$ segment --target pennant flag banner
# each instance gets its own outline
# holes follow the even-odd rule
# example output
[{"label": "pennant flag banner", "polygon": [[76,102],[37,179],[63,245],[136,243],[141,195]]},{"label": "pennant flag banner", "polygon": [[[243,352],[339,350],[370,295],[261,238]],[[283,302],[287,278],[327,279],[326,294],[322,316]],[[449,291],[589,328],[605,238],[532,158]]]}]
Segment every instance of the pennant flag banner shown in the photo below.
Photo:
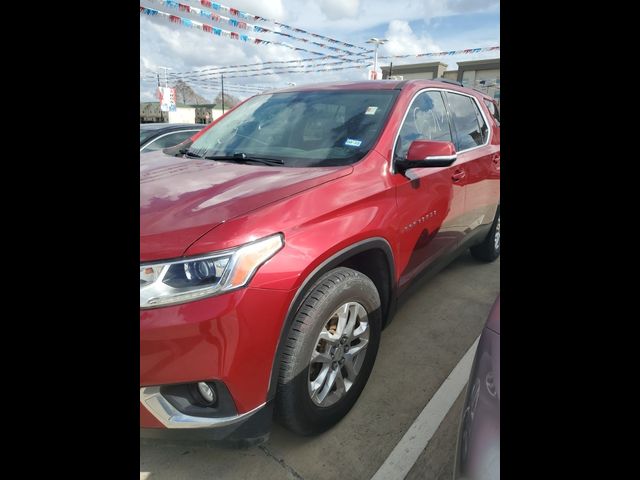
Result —
[{"label": "pennant flag banner", "polygon": [[[261,76],[274,75],[290,74],[303,73],[320,73],[324,71],[338,71],[350,69],[359,69],[366,68],[368,65],[357,65],[353,66],[349,66],[336,68],[318,69],[318,68],[303,70],[289,70],[285,71],[263,72],[251,74],[247,74],[231,75],[227,76],[225,72],[225,80],[228,78],[253,77]],[[205,81],[201,79],[195,80],[199,82]],[[192,79],[186,78],[187,81],[191,81]],[[182,78],[180,77],[171,77],[174,78]]]},{"label": "pennant flag banner", "polygon": [[[168,74],[186,78],[203,77],[225,73],[237,73],[272,70],[276,73],[291,73],[293,70],[285,71],[281,69],[294,68],[327,67],[348,63],[367,63],[366,60],[354,59],[348,59],[343,57],[341,60],[333,62],[311,63],[306,62],[314,62],[322,61],[325,57],[287,61],[271,62],[266,62],[254,64],[232,65],[224,67],[213,67],[192,71],[173,73]],[[378,59],[390,59],[431,56],[446,56],[476,54],[481,52],[496,51],[501,48],[498,46],[459,50],[442,52],[436,52],[388,56],[379,56]],[[305,62],[305,65],[286,65],[286,64]],[[253,67],[247,69],[233,70],[242,67]],[[305,72],[322,71],[321,70],[305,70]],[[324,70],[339,70],[332,68],[324,68]],[[280,64],[275,66],[268,66],[266,65]],[[360,68],[356,66],[352,68]]]},{"label": "pennant flag banner", "polygon": [[284,42],[270,41],[246,35],[241,35],[236,32],[233,32],[199,22],[146,7],[140,6],[140,14],[144,14],[149,16],[162,18],[168,20],[173,23],[180,24],[188,28],[195,28],[217,36],[239,40],[256,44],[269,44],[283,46],[290,49],[301,51],[328,58],[344,58],[340,56],[327,55],[324,53],[298,47],[294,47]]},{"label": "pennant flag banner", "polygon": [[[329,55],[300,47],[296,47],[284,42],[271,41],[214,27],[200,22],[146,7],[140,6],[140,13],[152,17],[158,17],[188,28],[198,29],[217,36],[248,43],[264,45],[271,44],[319,56],[315,58],[309,58],[284,61],[274,61],[255,64],[247,64],[216,67],[179,73],[170,73],[172,78],[202,77],[223,73],[235,73],[227,78],[250,77],[269,75],[321,72],[363,68],[367,67],[370,59],[360,59],[346,58],[354,53],[338,55]],[[482,52],[494,51],[499,50],[499,46],[481,48],[387,56],[379,56],[378,59],[391,59],[417,57],[431,57],[476,54]],[[159,0],[165,5],[181,11],[199,14],[203,10],[172,0]],[[229,8],[209,1],[209,7],[219,11]],[[327,59],[334,59],[338,61],[307,64],[307,62],[319,62]],[[339,67],[333,65],[358,63],[358,65]],[[212,18],[213,12],[207,12],[203,17]],[[241,67],[255,67],[242,70],[229,70]],[[336,51],[335,47],[326,46],[324,47]],[[263,68],[266,65],[279,65],[279,66]],[[252,74],[246,74],[246,72],[259,72]],[[237,16],[243,18],[240,11]],[[302,65],[287,65],[297,63]],[[313,35],[322,38],[329,38],[320,36]]]},{"label": "pennant flag banner", "polygon": [[[257,67],[253,65],[254,68],[240,69],[235,69],[232,67],[224,67],[224,70],[220,72],[212,71],[214,72],[208,71],[206,72],[202,71],[195,73],[187,72],[169,73],[169,76],[179,76],[186,78],[195,79],[201,77],[207,77],[213,75],[217,75],[220,73],[239,73],[250,72],[265,71],[269,70],[278,71],[282,69],[292,68],[292,66],[283,65],[277,66],[273,66]],[[348,63],[371,63],[364,60],[345,60],[341,61],[331,62],[314,63],[310,64],[306,62],[304,65],[294,66],[297,68],[325,67],[329,66],[342,65]]]},{"label": "pennant flag banner", "polygon": [[414,54],[399,55],[387,56],[378,56],[379,59],[390,59],[401,58],[420,57],[443,56],[449,56],[467,54],[474,54],[484,52],[499,50],[501,46],[495,46],[491,47],[487,47],[470,49],[458,50],[447,51],[441,52],[434,52]]},{"label": "pennant flag banner", "polygon": [[194,14],[219,23],[224,23],[236,28],[247,30],[260,33],[270,33],[306,43],[310,43],[319,47],[338,52],[342,52],[351,55],[366,56],[373,51],[359,52],[354,52],[331,46],[323,43],[312,41],[308,39],[294,36],[283,32],[277,31],[228,17],[203,9],[195,7],[172,0],[149,0],[156,3],[160,3],[166,7]]},{"label": "pennant flag banner", "polygon": [[[365,61],[360,59],[354,60],[346,60],[347,55],[335,56],[329,55],[331,56],[325,56],[313,58],[307,58],[284,61],[272,61],[247,64],[240,64],[221,67],[211,67],[178,73],[182,75],[191,74],[198,74],[206,72],[215,72],[219,70],[226,72],[226,70],[231,68],[254,67],[258,67],[266,65],[278,65],[282,67],[290,68],[289,64],[322,61],[328,59],[340,58],[352,63]],[[325,64],[329,66],[329,63]]]},{"label": "pennant flag banner", "polygon": [[[343,65],[348,62],[332,62],[330,63],[323,63],[309,64],[294,66],[284,66],[260,68],[238,69],[235,70],[231,69],[220,72],[210,72],[197,74],[181,73],[169,73],[169,78],[176,78],[187,79],[193,81],[201,79],[210,78],[214,77],[222,73],[225,75],[234,73],[261,72],[272,72],[275,74],[294,71],[299,71],[290,69],[295,68],[297,69],[304,68],[308,69],[313,68],[317,69],[312,71],[318,71],[325,70],[329,67],[335,65]],[[334,69],[332,67],[328,69]]]},{"label": "pennant flag banner", "polygon": [[251,19],[255,21],[260,21],[269,22],[279,26],[290,31],[310,35],[314,37],[329,41],[331,43],[339,44],[350,48],[354,48],[362,50],[367,53],[372,52],[366,48],[337,40],[332,38],[306,31],[302,29],[295,28],[268,18],[258,16],[230,7],[208,0],[200,0],[200,2],[203,6],[211,8],[214,10],[227,12],[232,15],[244,19]]}]

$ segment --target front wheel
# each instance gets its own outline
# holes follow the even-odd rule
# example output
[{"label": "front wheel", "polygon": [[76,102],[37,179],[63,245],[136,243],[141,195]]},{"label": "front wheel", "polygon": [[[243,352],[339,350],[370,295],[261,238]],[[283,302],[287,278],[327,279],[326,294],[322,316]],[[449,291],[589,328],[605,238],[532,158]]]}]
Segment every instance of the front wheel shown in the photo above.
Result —
[{"label": "front wheel", "polygon": [[380,299],[376,287],[368,277],[358,271],[341,267],[329,272],[318,281],[307,296],[291,325],[282,356],[276,405],[276,418],[286,427],[299,434],[310,435],[326,430],[345,416],[355,403],[366,383],[371,372],[378,349],[381,327]]}]

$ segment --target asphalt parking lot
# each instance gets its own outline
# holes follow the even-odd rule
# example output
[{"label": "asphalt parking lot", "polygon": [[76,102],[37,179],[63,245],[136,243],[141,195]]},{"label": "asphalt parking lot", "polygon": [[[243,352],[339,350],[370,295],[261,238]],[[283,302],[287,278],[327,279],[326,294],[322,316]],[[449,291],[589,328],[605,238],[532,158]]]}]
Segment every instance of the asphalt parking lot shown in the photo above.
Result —
[{"label": "asphalt parking lot", "polygon": [[[300,480],[331,479],[370,480],[479,335],[492,305],[499,292],[500,260],[487,264],[477,262],[467,252],[432,278],[419,281],[402,304],[393,322],[383,333],[378,357],[367,386],[353,409],[336,427],[316,437],[308,438],[296,436],[275,424],[270,440],[263,445],[242,450],[234,449],[210,442],[173,442],[145,439],[140,440],[140,478],[153,480],[168,479],[287,479]],[[457,398],[425,448],[410,469],[406,479],[451,479],[459,415],[463,401],[464,390]]]}]

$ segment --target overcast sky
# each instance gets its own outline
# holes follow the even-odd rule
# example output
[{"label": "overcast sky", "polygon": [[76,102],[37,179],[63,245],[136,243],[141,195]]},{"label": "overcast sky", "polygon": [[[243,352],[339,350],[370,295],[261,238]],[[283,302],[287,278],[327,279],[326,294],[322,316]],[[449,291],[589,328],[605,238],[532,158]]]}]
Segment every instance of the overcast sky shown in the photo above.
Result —
[{"label": "overcast sky", "polygon": [[[372,37],[387,38],[388,42],[379,48],[379,55],[400,55],[494,46],[499,44],[499,0],[230,0],[217,2],[241,11],[275,20],[288,25],[357,45],[369,47],[364,41]],[[314,55],[274,45],[256,45],[221,37],[140,14],[140,75],[161,71],[160,66],[171,67],[170,72],[185,72],[205,68],[314,57]],[[248,85],[283,87],[290,82],[300,84],[342,80],[354,80],[366,78],[366,68],[343,71],[271,75],[225,79],[225,86]],[[203,22],[219,28],[273,41],[285,41],[292,45],[315,50],[326,51],[314,46],[269,33],[249,32],[166,7],[159,0],[141,0],[140,5]],[[448,64],[447,70],[456,70],[456,61],[498,57],[499,51],[472,55],[397,59],[392,60],[395,65],[426,62],[438,60]],[[140,101],[154,100],[157,83],[140,81]],[[198,93],[211,101],[219,90],[206,89],[190,84]],[[199,0],[179,0],[181,3],[208,10]],[[271,22],[246,21],[274,30],[279,30]],[[280,29],[284,32],[325,43],[323,40]],[[240,98],[246,98],[249,94],[236,91],[229,91]],[[389,60],[380,60],[380,65],[388,65]]]}]

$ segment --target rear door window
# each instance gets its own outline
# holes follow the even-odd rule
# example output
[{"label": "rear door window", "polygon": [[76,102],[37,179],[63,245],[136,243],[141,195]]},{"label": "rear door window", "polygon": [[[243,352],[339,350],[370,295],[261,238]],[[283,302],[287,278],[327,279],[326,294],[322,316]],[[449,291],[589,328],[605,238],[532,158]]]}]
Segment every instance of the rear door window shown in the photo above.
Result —
[{"label": "rear door window", "polygon": [[488,131],[487,127],[475,101],[469,96],[447,92],[453,122],[457,135],[456,150],[461,151],[483,145],[487,139]]}]

